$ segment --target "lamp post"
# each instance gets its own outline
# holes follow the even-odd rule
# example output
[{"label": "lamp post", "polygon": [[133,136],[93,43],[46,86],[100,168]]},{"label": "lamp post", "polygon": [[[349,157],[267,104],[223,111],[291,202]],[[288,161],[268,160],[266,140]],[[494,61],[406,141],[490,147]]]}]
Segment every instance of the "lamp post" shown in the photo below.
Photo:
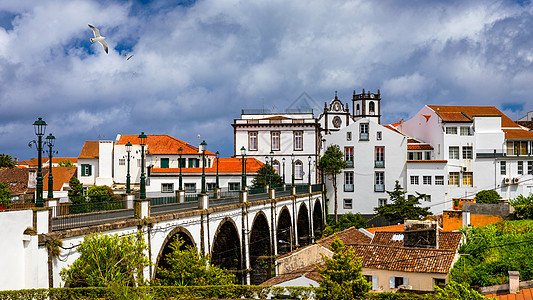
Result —
[{"label": "lamp post", "polygon": [[309,154],[308,159],[308,185],[311,185],[311,157]]},{"label": "lamp post", "polygon": [[272,187],[272,181],[274,173],[273,163],[273,159],[274,153],[271,149],[270,155],[271,169],[269,169],[269,174],[270,172],[269,176],[270,174],[269,186]]},{"label": "lamp post", "polygon": [[292,186],[294,186],[295,174],[294,175],[295,170],[294,165],[294,154],[291,154],[292,170]]},{"label": "lamp post", "polygon": [[270,169],[268,167],[269,163],[269,159],[268,156],[265,156],[266,169],[265,170],[265,181],[264,185],[266,186],[269,182],[270,174]]},{"label": "lamp post", "polygon": [[283,183],[284,186],[285,184],[285,158],[282,158],[283,174],[283,179],[282,177]]},{"label": "lamp post", "polygon": [[55,143],[55,138],[51,133],[46,137],[46,141],[45,144],[47,144],[49,148],[48,152],[49,156],[49,165],[48,186],[48,193],[47,198],[53,198],[53,186],[52,165],[52,157],[53,151],[52,149]]},{"label": "lamp post", "polygon": [[216,176],[216,187],[217,189],[220,188],[219,183],[219,151],[216,151],[216,159],[217,163]]},{"label": "lamp post", "polygon": [[44,122],[40,116],[33,124],[35,132],[38,138],[37,144],[38,158],[37,187],[36,185],[37,191],[36,199],[35,203],[36,207],[43,207],[43,186],[42,163],[42,138],[44,134],[47,125],[45,121]]},{"label": "lamp post", "polygon": [[246,175],[245,160],[246,150],[244,146],[243,145],[241,149],[242,161],[242,189],[244,190],[246,186]]},{"label": "lamp post", "polygon": [[131,193],[131,184],[130,165],[130,156],[132,149],[132,145],[129,141],[125,144],[125,148],[127,153],[127,166],[126,185],[126,193],[129,194]]},{"label": "lamp post", "polygon": [[201,189],[201,193],[204,194],[206,193],[206,188],[205,169],[205,146],[207,146],[207,144],[204,139],[200,145],[202,146],[202,176],[201,185],[202,185]]},{"label": "lamp post", "polygon": [[180,171],[179,178],[179,190],[183,190],[182,177],[182,166],[183,162],[182,157],[183,148],[180,147],[178,150],[179,154],[179,167]]},{"label": "lamp post", "polygon": [[138,137],[140,141],[141,151],[141,166],[140,187],[140,199],[146,199],[146,186],[144,169],[145,165],[144,158],[144,147],[146,144],[147,136],[143,133],[145,132],[141,132],[141,133]]}]

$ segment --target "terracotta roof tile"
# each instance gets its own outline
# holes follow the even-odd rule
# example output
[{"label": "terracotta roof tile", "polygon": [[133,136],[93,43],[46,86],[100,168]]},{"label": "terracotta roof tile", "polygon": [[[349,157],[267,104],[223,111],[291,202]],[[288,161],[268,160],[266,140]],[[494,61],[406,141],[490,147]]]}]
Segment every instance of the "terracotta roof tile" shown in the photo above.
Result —
[{"label": "terracotta roof tile", "polygon": [[518,124],[527,128],[531,130],[533,130],[533,121],[517,121]]},{"label": "terracotta roof tile", "polygon": [[367,244],[371,242],[371,238],[361,232],[355,227],[351,227],[347,229],[342,231],[341,231],[317,241],[317,243],[329,249],[330,249],[332,243],[336,236],[341,240],[342,240],[344,244]]},{"label": "terracotta roof tile", "polygon": [[483,295],[487,298],[494,298],[497,300],[522,300],[520,299],[529,300],[533,300],[533,288],[529,288],[527,289],[523,289],[518,292],[520,293],[514,294],[507,294],[509,293],[503,294],[491,294]]},{"label": "terracotta roof tile", "polygon": [[273,286],[285,282],[296,279],[302,276],[304,276],[312,280],[318,281],[321,280],[317,269],[315,265],[310,265],[305,267],[295,270],[291,272],[280,275],[273,277],[262,283],[259,285]]},{"label": "terracotta roof tile", "polygon": [[440,116],[443,121],[452,122],[470,122],[474,117],[479,116],[501,116],[501,127],[520,127],[515,122],[505,115],[494,106],[455,106],[433,105],[429,105],[427,106]]},{"label": "terracotta roof tile", "polygon": [[[76,167],[53,167],[52,169],[53,181],[53,190],[56,191],[60,191],[65,183],[68,183],[70,179],[74,176],[75,176],[77,169]],[[45,177],[44,175],[43,183],[43,187],[45,191],[48,191],[48,173]]]},{"label": "terracotta roof tile", "polygon": [[[181,153],[177,150],[181,147],[184,151],[180,154],[186,155],[191,154],[198,154],[198,148],[178,139],[168,135],[147,135],[147,141],[146,139],[147,149],[147,153],[156,155],[159,154],[173,154],[177,155]],[[140,141],[137,135],[121,135],[119,139],[116,143],[116,145],[124,145],[129,142],[134,145],[139,145]],[[204,152],[208,155],[216,155],[212,152],[207,150]]]},{"label": "terracotta roof tile", "polygon": [[522,129],[503,129],[505,136],[506,139],[533,139],[533,132],[531,131],[526,130]]},{"label": "terracotta roof tile", "polygon": [[379,231],[386,231],[403,232],[404,228],[404,225],[402,224],[396,224],[398,225],[393,225],[377,227],[366,228],[367,231],[373,234],[374,234]]},{"label": "terracotta roof tile", "polygon": [[[374,233],[374,237],[372,240],[371,244],[399,247],[403,247],[403,233],[396,232],[392,231],[379,231]],[[448,231],[444,232],[439,232],[439,250],[451,250],[456,251],[460,243],[462,236],[461,232],[455,232]],[[398,234],[402,234],[401,239],[394,239],[393,236]]]},{"label": "terracotta roof tile", "polygon": [[78,159],[77,157],[53,157],[52,159],[52,163],[56,164],[67,160],[74,164],[76,164]]},{"label": "terracotta roof tile", "polygon": [[[219,173],[242,173],[242,158],[219,158]],[[255,158],[250,157],[246,159],[246,169],[247,173],[252,173],[257,172],[263,163]],[[152,168],[150,172],[155,174],[159,173],[179,173],[181,169],[177,168]],[[202,168],[182,168],[182,173],[197,173],[202,172]],[[216,173],[217,167],[217,160],[214,158],[212,167],[208,168],[204,168],[206,173]]]},{"label": "terracotta roof tile", "polygon": [[89,159],[98,158],[99,156],[99,142],[97,141],[86,141],[78,157],[78,159]]},{"label": "terracotta roof tile", "polygon": [[427,144],[408,144],[407,149],[410,150],[433,150],[433,147],[431,145]]},{"label": "terracotta roof tile", "polygon": [[[8,189],[11,191],[12,195],[19,195],[33,192],[36,188],[28,188],[29,172],[36,172],[35,170],[31,170],[27,168],[13,168],[9,169],[4,169],[0,170],[0,182],[8,183],[9,185]],[[43,170],[43,174],[48,172],[47,170]]]}]

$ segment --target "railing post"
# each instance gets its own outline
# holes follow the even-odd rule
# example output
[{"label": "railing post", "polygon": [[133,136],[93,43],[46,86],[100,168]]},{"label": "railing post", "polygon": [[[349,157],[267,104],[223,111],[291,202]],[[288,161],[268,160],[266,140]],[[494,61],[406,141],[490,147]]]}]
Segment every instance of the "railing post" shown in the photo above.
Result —
[{"label": "railing post", "polygon": [[201,209],[208,209],[209,207],[209,196],[207,193],[201,194],[203,193],[199,194],[198,195],[198,200],[199,204],[198,208]]},{"label": "railing post", "polygon": [[246,190],[241,190],[240,193],[240,203],[243,203],[248,202],[248,191]]},{"label": "railing post", "polygon": [[134,203],[135,195],[133,194],[123,194],[123,200],[127,201],[126,202],[126,208],[129,209],[133,209],[134,207]]},{"label": "railing post", "polygon": [[142,219],[150,217],[150,199],[135,199],[134,202],[134,215],[136,219]]},{"label": "railing post", "polygon": [[176,198],[178,203],[184,203],[185,201],[185,191],[183,190],[177,190],[176,193]]},{"label": "railing post", "polygon": [[48,198],[44,199],[44,207],[50,207],[52,212],[52,217],[57,217],[57,209],[59,202],[59,198]]},{"label": "railing post", "polygon": [[275,199],[275,196],[276,192],[275,188],[271,189],[270,188],[269,194],[269,198],[271,199]]},{"label": "railing post", "polygon": [[221,197],[221,188],[216,187],[214,190],[214,198],[216,199],[220,199]]},{"label": "railing post", "polygon": [[308,193],[311,194],[312,192],[312,186],[310,183],[308,186]]},{"label": "railing post", "polygon": [[291,195],[294,195],[292,196],[296,195],[296,186],[292,185],[294,186],[291,186]]}]

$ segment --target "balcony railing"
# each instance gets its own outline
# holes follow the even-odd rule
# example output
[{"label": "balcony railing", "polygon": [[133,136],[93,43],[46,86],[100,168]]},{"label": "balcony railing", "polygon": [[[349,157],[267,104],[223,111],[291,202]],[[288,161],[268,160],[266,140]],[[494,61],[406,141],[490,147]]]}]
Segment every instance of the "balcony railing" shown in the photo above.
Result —
[{"label": "balcony railing", "polygon": [[385,185],[383,184],[375,184],[375,191],[378,192],[384,192],[385,190]]},{"label": "balcony railing", "polygon": [[384,161],[382,160],[376,160],[375,163],[375,167],[378,168],[382,168],[386,167],[384,165]]},{"label": "balcony railing", "polygon": [[344,191],[347,192],[353,192],[354,190],[354,184],[344,184]]}]

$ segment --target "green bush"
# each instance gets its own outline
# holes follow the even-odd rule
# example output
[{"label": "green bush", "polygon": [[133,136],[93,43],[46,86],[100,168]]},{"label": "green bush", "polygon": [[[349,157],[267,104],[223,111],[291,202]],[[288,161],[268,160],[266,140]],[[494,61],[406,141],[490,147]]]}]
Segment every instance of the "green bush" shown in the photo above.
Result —
[{"label": "green bush", "polygon": [[501,198],[501,196],[494,190],[483,190],[479,192],[475,195],[476,203],[494,204],[497,204]]}]

